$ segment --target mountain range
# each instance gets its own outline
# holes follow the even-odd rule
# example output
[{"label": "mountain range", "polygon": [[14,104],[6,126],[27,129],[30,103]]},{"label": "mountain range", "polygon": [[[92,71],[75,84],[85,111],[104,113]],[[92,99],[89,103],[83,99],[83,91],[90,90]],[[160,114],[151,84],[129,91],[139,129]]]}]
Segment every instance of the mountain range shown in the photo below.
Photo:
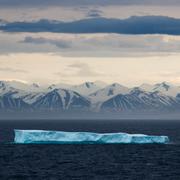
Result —
[{"label": "mountain range", "polygon": [[52,84],[48,86],[41,86],[35,83],[31,84],[28,84],[17,81],[0,81],[0,110],[9,112],[10,111],[31,111],[29,112],[38,111],[53,111],[64,112],[75,111],[80,112],[84,111],[93,112],[114,112],[118,113],[125,112],[178,112],[180,109],[180,87],[164,82],[153,85],[147,84],[142,84],[141,86],[137,87],[130,88],[117,83],[114,83],[109,85],[105,83],[97,81],[95,82],[86,82],[82,84],[78,85],[58,84]]}]

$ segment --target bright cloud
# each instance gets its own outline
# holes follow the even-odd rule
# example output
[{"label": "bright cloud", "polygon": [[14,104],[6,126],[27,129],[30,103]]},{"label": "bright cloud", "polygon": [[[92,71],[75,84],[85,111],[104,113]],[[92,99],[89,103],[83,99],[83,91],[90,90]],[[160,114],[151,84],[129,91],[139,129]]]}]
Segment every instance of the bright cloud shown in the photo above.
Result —
[{"label": "bright cloud", "polygon": [[21,72],[0,71],[0,75],[1,79],[18,79],[29,82],[38,82],[42,84],[52,83],[69,83],[74,84],[81,83],[85,81],[95,81],[97,80],[104,81],[108,83],[118,82],[130,86],[138,85],[144,82],[149,83],[155,83],[160,82],[165,80],[173,83],[180,84],[180,74],[178,73],[168,76],[162,75],[166,72],[179,72],[180,66],[180,60],[179,62],[180,55],[150,57],[126,58],[121,57],[117,58],[95,58],[81,57],[83,58],[75,57],[62,57],[57,55],[47,54],[31,54],[24,54],[0,55],[0,63],[3,67],[10,68],[15,67],[20,70],[29,71],[23,77]]}]

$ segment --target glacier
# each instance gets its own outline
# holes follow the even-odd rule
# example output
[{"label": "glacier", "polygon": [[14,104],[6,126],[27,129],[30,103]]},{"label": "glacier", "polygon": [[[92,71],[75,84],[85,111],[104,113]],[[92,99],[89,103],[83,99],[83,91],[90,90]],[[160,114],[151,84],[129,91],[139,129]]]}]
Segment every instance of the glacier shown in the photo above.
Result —
[{"label": "glacier", "polygon": [[15,134],[14,143],[27,144],[150,144],[154,143],[159,144],[165,144],[169,142],[169,140],[168,136],[156,136],[140,134],[117,133],[103,133],[83,132],[70,132],[56,131],[36,130],[14,130]]}]

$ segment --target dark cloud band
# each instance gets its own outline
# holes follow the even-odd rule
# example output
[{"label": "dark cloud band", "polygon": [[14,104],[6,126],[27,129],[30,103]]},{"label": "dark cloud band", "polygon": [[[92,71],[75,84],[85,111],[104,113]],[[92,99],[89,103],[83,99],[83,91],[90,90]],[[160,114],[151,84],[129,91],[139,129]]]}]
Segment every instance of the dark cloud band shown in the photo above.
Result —
[{"label": "dark cloud band", "polygon": [[17,6],[36,6],[34,7],[41,6],[54,6],[58,5],[63,6],[75,6],[92,5],[163,5],[161,6],[168,5],[178,5],[180,4],[179,0],[30,0],[32,1],[26,0],[0,0],[0,7],[6,6],[10,7]]},{"label": "dark cloud band", "polygon": [[8,23],[4,25],[0,26],[0,30],[7,32],[43,32],[66,33],[106,33],[129,34],[163,34],[176,35],[180,35],[180,19],[173,18],[161,16],[134,16],[127,19],[118,19],[96,18],[86,19],[70,22],[66,22],[47,20],[42,20],[34,22],[16,22]]}]

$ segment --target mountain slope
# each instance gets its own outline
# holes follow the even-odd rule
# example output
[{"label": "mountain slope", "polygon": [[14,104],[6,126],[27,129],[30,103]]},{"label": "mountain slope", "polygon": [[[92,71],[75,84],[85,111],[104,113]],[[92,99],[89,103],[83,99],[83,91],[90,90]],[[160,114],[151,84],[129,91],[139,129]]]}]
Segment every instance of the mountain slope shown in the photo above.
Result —
[{"label": "mountain slope", "polygon": [[71,85],[67,84],[59,83],[61,84],[50,84],[52,85],[48,86],[48,90],[61,89],[70,89]]},{"label": "mountain slope", "polygon": [[89,97],[92,101],[93,103],[102,102],[107,100],[119,94],[127,94],[130,90],[130,89],[117,83],[113,83],[115,84],[112,84],[108,86],[106,86],[106,87],[95,92],[89,95]]},{"label": "mountain slope", "polygon": [[23,83],[19,81],[0,81],[0,94],[3,90],[5,93],[5,89],[6,91],[11,90],[15,90],[13,89],[24,91],[32,92],[36,92],[43,91],[45,88],[46,87],[42,87],[35,83],[31,84]]},{"label": "mountain slope", "polygon": [[37,101],[34,104],[33,102],[33,107],[39,109],[64,110],[70,110],[77,109],[81,109],[81,110],[90,108],[90,101],[88,100],[84,97],[77,93],[73,91],[62,89],[56,89],[52,91],[47,93],[46,95],[42,97]]},{"label": "mountain slope", "polygon": [[67,89],[61,88],[55,88],[63,85],[62,84],[52,85],[48,87],[43,88],[36,84],[31,84],[31,85],[19,82],[13,81],[0,81],[0,110],[19,110],[30,109],[35,111],[42,110],[55,110],[59,111],[76,110],[80,113],[85,110],[99,112],[108,110],[113,111],[123,112],[136,111],[141,112],[168,111],[175,111],[179,112],[180,108],[180,87],[176,86],[170,84],[165,82],[153,85],[144,84],[139,87],[130,89],[117,83],[112,84],[108,86],[101,82],[87,82],[80,85],[74,86],[68,85]]},{"label": "mountain slope", "polygon": [[164,82],[163,82],[161,83],[160,83],[153,85],[144,84],[140,86],[140,88],[146,91],[155,92],[157,91],[169,96],[176,97],[179,92],[180,94],[180,87],[172,85],[168,83]]},{"label": "mountain slope", "polygon": [[101,110],[106,110],[125,111],[156,111],[173,110],[177,110],[180,108],[180,104],[175,98],[161,94],[157,92],[145,92],[138,88],[134,88],[129,94],[125,94],[125,95],[120,94],[104,102],[101,106]]},{"label": "mountain slope", "polygon": [[83,96],[87,96],[92,93],[104,87],[106,84],[102,82],[97,81],[95,82],[86,82],[82,84],[78,85],[72,86],[70,89],[79,93],[80,94],[85,95]]},{"label": "mountain slope", "polygon": [[34,83],[29,85],[16,81],[0,81],[0,96],[6,96],[11,97],[15,99],[20,99],[24,101],[25,103],[30,104],[34,103],[35,102],[47,92],[47,89],[43,88],[45,89],[40,88],[37,84]]},{"label": "mountain slope", "polygon": [[15,99],[17,98],[13,98],[8,96],[4,96],[0,97],[0,110],[19,110],[30,109],[30,106],[22,100],[19,98]]}]

